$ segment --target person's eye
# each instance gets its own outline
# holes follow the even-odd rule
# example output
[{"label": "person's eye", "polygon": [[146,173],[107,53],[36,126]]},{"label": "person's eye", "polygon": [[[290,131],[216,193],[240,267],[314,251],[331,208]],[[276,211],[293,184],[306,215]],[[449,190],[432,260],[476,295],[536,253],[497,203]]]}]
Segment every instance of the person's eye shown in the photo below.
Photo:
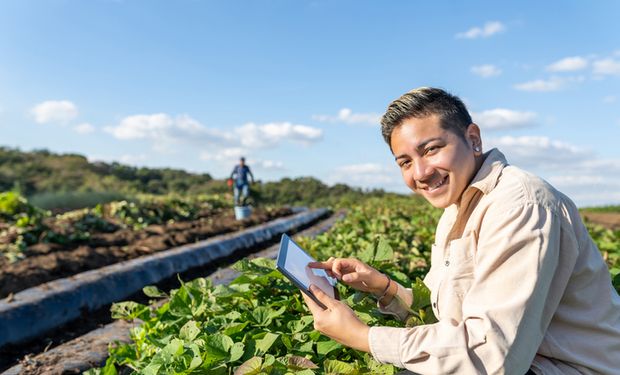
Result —
[{"label": "person's eye", "polygon": [[409,160],[404,160],[400,162],[399,163],[399,167],[402,168],[407,168],[411,163],[411,161]]},{"label": "person's eye", "polygon": [[424,155],[432,155],[436,153],[439,149],[439,146],[429,146],[425,151]]}]

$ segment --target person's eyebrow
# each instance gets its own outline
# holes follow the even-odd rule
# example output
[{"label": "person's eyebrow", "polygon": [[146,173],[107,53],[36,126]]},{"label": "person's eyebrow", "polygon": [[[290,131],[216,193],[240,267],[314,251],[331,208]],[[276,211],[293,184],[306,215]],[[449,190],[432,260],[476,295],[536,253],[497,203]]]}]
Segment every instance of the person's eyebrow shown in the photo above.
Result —
[{"label": "person's eyebrow", "polygon": [[[419,152],[425,148],[427,144],[433,141],[439,140],[443,139],[440,137],[434,137],[425,140],[419,143],[416,147],[416,148],[418,151]],[[397,160],[401,158],[404,158],[408,156],[407,154],[401,154],[397,156],[395,156],[395,160]]]}]

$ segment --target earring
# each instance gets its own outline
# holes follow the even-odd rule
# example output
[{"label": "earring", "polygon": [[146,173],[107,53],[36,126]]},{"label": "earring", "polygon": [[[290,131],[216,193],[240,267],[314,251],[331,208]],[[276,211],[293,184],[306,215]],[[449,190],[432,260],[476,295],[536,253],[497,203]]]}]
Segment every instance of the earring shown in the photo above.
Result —
[{"label": "earring", "polygon": [[474,146],[474,151],[476,152],[480,152],[480,147],[476,146]]}]

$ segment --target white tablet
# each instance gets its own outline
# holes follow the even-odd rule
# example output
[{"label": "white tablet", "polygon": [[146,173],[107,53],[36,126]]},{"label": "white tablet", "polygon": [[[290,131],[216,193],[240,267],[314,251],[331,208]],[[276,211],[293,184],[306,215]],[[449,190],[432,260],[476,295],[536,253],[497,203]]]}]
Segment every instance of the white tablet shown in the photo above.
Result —
[{"label": "white tablet", "polygon": [[326,308],[313,294],[309,289],[310,285],[313,284],[318,287],[329,296],[336,299],[339,298],[336,286],[336,280],[328,276],[325,270],[309,268],[307,264],[316,261],[309,255],[287,235],[283,233],[277,259],[277,269],[319,305],[325,309]]}]

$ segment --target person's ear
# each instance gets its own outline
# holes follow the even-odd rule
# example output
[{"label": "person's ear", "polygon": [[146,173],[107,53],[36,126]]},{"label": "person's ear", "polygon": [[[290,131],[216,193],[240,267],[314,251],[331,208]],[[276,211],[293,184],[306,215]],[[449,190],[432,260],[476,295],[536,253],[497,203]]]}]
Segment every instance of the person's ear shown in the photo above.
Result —
[{"label": "person's ear", "polygon": [[474,151],[475,154],[478,155],[482,154],[482,141],[480,131],[480,129],[477,124],[471,123],[467,128],[465,132],[466,139],[467,141]]}]

